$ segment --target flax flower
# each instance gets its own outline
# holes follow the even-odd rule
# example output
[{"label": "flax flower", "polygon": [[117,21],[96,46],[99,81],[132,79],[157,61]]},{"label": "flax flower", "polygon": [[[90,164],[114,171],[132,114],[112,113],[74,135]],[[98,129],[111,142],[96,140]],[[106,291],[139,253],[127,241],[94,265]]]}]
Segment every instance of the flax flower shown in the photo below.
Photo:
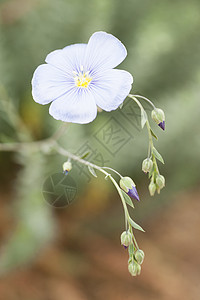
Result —
[{"label": "flax flower", "polygon": [[129,93],[133,82],[132,75],[124,70],[113,69],[123,61],[127,54],[126,48],[117,38],[110,34],[103,32],[96,32],[90,38],[88,44],[77,44],[71,45],[59,50],[56,50],[47,55],[45,62],[47,64],[42,64],[35,70],[32,81],[32,94],[35,101],[40,104],[47,104],[51,102],[49,112],[55,119],[70,122],[84,124],[93,121],[97,116],[97,106],[106,111],[111,111],[117,109]]}]

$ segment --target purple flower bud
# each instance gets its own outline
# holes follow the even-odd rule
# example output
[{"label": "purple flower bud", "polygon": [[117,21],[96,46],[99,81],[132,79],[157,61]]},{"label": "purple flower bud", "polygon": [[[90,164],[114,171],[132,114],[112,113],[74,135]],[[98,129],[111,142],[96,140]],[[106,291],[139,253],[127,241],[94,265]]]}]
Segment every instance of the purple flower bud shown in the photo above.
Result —
[{"label": "purple flower bud", "polygon": [[138,201],[140,201],[136,188],[135,184],[131,178],[129,177],[122,177],[120,181],[120,187],[131,197],[137,200]]},{"label": "purple flower bud", "polygon": [[152,111],[151,115],[152,117],[152,118],[158,125],[162,130],[165,130],[165,115],[162,109],[156,108]]},{"label": "purple flower bud", "polygon": [[157,125],[162,129],[165,130],[165,121],[161,122]]},{"label": "purple flower bud", "polygon": [[136,187],[133,186],[131,190],[130,188],[127,194],[131,197],[137,200],[138,201],[140,201],[138,193]]}]

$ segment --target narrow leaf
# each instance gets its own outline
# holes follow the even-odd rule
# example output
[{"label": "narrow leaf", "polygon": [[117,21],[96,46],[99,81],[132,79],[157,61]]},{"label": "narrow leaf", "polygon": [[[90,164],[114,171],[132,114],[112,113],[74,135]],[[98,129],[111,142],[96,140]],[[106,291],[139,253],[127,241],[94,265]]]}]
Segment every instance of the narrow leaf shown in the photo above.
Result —
[{"label": "narrow leaf", "polygon": [[84,159],[85,159],[90,153],[91,152],[87,152],[81,157],[79,158]]},{"label": "narrow leaf", "polygon": [[147,115],[144,109],[141,109],[141,127],[143,128],[147,120]]},{"label": "narrow leaf", "polygon": [[157,148],[153,147],[153,153],[156,158],[164,164],[164,161],[161,155],[156,149]]},{"label": "narrow leaf", "polygon": [[134,208],[133,202],[132,201],[130,197],[122,190],[121,189],[123,196],[123,197],[126,203],[133,208]]},{"label": "narrow leaf", "polygon": [[145,232],[143,228],[135,222],[130,218],[129,217],[129,221],[132,227],[143,232]]},{"label": "narrow leaf", "polygon": [[150,129],[151,134],[157,141],[158,139],[158,138],[155,133],[154,133],[152,129]]},{"label": "narrow leaf", "polygon": [[93,176],[96,177],[97,177],[96,173],[93,167],[89,166],[88,165],[88,169]]}]

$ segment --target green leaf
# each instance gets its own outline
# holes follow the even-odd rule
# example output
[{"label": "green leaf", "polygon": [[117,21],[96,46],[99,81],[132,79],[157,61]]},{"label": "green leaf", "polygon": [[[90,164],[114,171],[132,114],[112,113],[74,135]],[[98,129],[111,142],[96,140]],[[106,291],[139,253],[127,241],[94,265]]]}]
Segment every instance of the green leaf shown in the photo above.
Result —
[{"label": "green leaf", "polygon": [[147,115],[144,109],[141,109],[141,127],[143,128],[147,120]]},{"label": "green leaf", "polygon": [[87,152],[81,157],[79,158],[84,159],[85,159],[90,153],[91,152]]},{"label": "green leaf", "polygon": [[157,141],[158,139],[158,138],[151,128],[150,129],[151,134]]},{"label": "green leaf", "polygon": [[153,151],[152,152],[156,158],[164,164],[164,161],[161,155],[156,149],[157,148],[153,147]]},{"label": "green leaf", "polygon": [[145,232],[143,228],[135,222],[130,218],[129,217],[129,221],[132,227],[143,232]]},{"label": "green leaf", "polygon": [[122,190],[121,191],[123,195],[123,197],[126,203],[133,208],[134,208],[133,202],[132,201],[130,197]]},{"label": "green leaf", "polygon": [[96,173],[93,167],[89,166],[88,165],[88,169],[91,174],[95,177],[97,177]]}]

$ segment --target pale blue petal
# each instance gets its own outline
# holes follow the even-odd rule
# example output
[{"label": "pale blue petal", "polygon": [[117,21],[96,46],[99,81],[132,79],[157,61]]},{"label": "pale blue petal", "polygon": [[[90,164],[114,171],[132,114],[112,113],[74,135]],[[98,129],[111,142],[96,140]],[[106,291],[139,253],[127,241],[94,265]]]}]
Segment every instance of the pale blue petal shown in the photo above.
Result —
[{"label": "pale blue petal", "polygon": [[68,75],[73,76],[73,71],[78,72],[80,71],[80,67],[82,66],[84,61],[87,44],[73,44],[75,45],[71,45],[59,50],[56,50],[47,55],[46,60],[45,60],[47,63],[52,65],[66,72]]},{"label": "pale blue petal", "polygon": [[34,101],[43,105],[49,103],[69,90],[74,86],[74,80],[72,76],[70,79],[70,77],[63,72],[63,71],[56,68],[47,64],[43,64],[38,67],[35,71],[33,75],[32,82],[32,94]]},{"label": "pale blue petal", "polygon": [[101,108],[106,111],[111,111],[117,109],[122,103],[129,93],[132,87],[133,79],[132,75],[126,71],[115,69],[111,69],[97,74],[93,79],[90,85],[90,89],[94,96],[95,101],[97,105]]},{"label": "pale blue petal", "polygon": [[97,108],[96,104],[94,100],[93,94],[89,91],[83,88],[75,88],[70,91],[57,99],[53,102],[51,104],[49,110],[50,115],[52,115],[55,119],[60,120],[66,122],[71,122],[75,123],[84,124],[88,123],[92,121],[96,118],[97,112]]},{"label": "pale blue petal", "polygon": [[105,32],[97,32],[93,34],[89,40],[86,53],[85,64],[84,64],[87,70],[87,71],[91,71],[95,72],[101,70],[110,69],[115,67],[121,63],[125,58],[127,54],[126,48],[125,47],[117,38],[112,35]]}]

